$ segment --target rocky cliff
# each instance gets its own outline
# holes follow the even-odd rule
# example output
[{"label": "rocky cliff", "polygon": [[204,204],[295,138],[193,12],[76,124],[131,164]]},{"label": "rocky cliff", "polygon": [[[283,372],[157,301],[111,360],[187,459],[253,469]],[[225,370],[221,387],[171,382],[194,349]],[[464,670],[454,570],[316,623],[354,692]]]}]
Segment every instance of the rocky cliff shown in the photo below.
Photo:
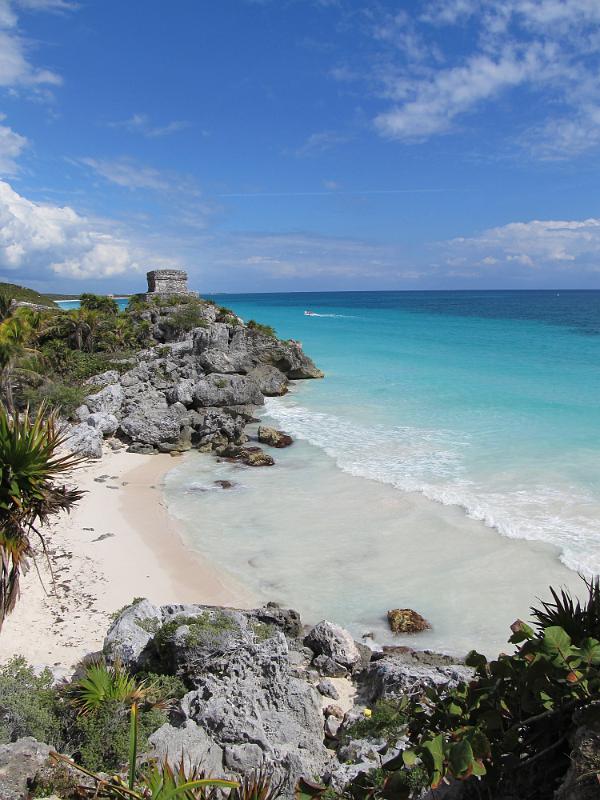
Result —
[{"label": "rocky cliff", "polygon": [[138,312],[139,321],[148,327],[152,345],[121,364],[122,370],[112,370],[89,380],[94,389],[75,413],[79,423],[72,428],[70,438],[71,448],[92,457],[102,457],[102,439],[115,436],[128,444],[133,451],[145,453],[183,451],[194,447],[206,450],[214,450],[231,444],[239,446],[245,442],[244,429],[256,408],[264,403],[264,397],[286,394],[290,381],[323,377],[322,373],[304,353],[299,343],[282,341],[261,326],[246,325],[231,313],[225,315],[210,303],[196,301],[193,305],[195,326],[188,330],[181,331],[181,313],[189,313],[190,303],[155,305]]}]

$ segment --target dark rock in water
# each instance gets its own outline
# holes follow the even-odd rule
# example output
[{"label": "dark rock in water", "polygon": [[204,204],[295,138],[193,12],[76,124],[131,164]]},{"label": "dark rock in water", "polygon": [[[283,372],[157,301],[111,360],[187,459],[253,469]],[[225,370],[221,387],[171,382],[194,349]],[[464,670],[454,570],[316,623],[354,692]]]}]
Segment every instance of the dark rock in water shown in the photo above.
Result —
[{"label": "dark rock in water", "polygon": [[328,621],[323,620],[311,629],[304,639],[304,643],[317,655],[324,655],[342,666],[352,668],[360,659],[360,653],[351,635],[339,626]]},{"label": "dark rock in water", "polygon": [[242,458],[242,463],[248,466],[253,467],[273,466],[275,464],[274,460],[270,455],[259,449],[258,451],[250,452]]},{"label": "dark rock in water", "polygon": [[234,482],[227,480],[216,480],[212,483],[218,487],[225,490],[234,488],[237,484]]},{"label": "dark rock in water", "polygon": [[285,433],[271,427],[263,426],[258,427],[258,441],[276,448],[282,448],[290,446],[293,442],[292,437]]},{"label": "dark rock in water", "polygon": [[412,633],[421,632],[432,627],[427,620],[415,611],[408,608],[403,609],[394,609],[387,612],[387,616],[390,628],[393,633]]}]

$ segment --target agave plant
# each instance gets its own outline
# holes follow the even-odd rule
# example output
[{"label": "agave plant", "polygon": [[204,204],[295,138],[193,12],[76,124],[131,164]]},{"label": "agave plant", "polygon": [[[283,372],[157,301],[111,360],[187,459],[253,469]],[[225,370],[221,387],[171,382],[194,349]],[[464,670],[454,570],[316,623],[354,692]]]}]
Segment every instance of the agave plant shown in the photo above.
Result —
[{"label": "agave plant", "polygon": [[47,552],[45,536],[39,528],[60,511],[70,511],[83,495],[81,491],[56,484],[56,480],[82,462],[83,458],[69,454],[59,454],[66,438],[60,430],[57,416],[53,413],[47,415],[43,405],[33,417],[27,409],[22,415],[10,415],[4,405],[0,404],[0,630],[6,616],[13,610],[19,597],[20,576],[27,568],[33,553],[32,537],[37,537],[45,554]]}]

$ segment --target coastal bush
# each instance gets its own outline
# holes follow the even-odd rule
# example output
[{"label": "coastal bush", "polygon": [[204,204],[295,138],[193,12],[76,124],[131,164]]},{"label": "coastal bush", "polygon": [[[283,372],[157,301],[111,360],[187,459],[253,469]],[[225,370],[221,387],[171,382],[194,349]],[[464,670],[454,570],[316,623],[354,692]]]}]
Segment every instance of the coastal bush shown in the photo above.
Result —
[{"label": "coastal bush", "polygon": [[80,307],[86,310],[93,311],[99,311],[106,314],[115,315],[119,314],[119,309],[118,305],[114,299],[107,296],[88,293],[83,293],[80,297]]},{"label": "coastal bush", "polygon": [[63,726],[60,696],[53,686],[53,676],[48,668],[38,673],[26,661],[22,656],[15,656],[0,668],[0,743],[12,742],[24,736],[32,736],[55,747],[61,747],[63,743]]},{"label": "coastal bush", "polygon": [[198,327],[206,327],[208,324],[203,316],[201,307],[197,304],[188,304],[168,316],[163,323],[163,327],[167,328],[172,334],[177,335],[188,332]]},{"label": "coastal bush", "polygon": [[[474,678],[451,689],[435,687],[425,688],[420,695],[401,701],[402,714],[406,715],[405,732],[411,745],[403,754],[383,765],[387,775],[381,796],[393,786],[403,785],[401,774],[414,770],[425,771],[428,786],[435,788],[448,778],[471,782],[478,797],[479,787],[490,795],[541,798],[552,797],[557,781],[569,767],[569,737],[579,724],[600,724],[600,708],[597,701],[600,690],[600,641],[590,634],[596,631],[599,589],[597,581],[587,583],[588,598],[582,607],[568,592],[552,593],[554,601],[532,611],[537,623],[537,630],[519,620],[513,624],[509,642],[515,646],[513,654],[501,654],[493,661],[472,650],[465,662],[474,669]],[[564,626],[549,624],[561,619]]]},{"label": "coastal bush", "polygon": [[276,338],[276,333],[275,329],[271,326],[259,323],[254,320],[248,320],[247,326],[250,330],[258,332],[270,337]]},{"label": "coastal bush", "polygon": [[26,388],[23,395],[25,402],[34,410],[44,406],[57,410],[64,418],[71,419],[75,411],[83,402],[85,398],[90,392],[90,387],[75,386],[55,381],[49,381],[38,386]]}]

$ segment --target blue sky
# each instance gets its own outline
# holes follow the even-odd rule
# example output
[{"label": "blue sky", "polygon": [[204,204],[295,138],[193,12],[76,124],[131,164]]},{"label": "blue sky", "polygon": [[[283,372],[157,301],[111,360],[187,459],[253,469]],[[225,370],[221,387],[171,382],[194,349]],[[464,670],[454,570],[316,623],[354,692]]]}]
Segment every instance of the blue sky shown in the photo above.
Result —
[{"label": "blue sky", "polygon": [[56,291],[132,291],[143,288],[145,270],[163,265],[187,268],[193,286],[204,292],[464,288],[600,288],[600,3],[596,0],[412,0],[404,2],[341,0],[0,0],[0,279]]}]

